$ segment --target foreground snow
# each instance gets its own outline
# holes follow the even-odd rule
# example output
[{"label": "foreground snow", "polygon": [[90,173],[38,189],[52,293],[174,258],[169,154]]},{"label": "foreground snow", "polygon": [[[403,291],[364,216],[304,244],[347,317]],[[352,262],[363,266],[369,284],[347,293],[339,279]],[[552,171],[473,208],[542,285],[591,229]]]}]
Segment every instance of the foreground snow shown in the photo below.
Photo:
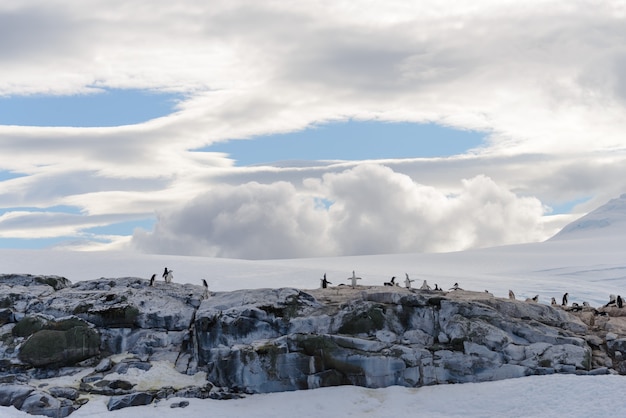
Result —
[{"label": "foreground snow", "polygon": [[[383,389],[368,389],[348,386],[249,396],[243,399],[224,401],[175,398],[152,405],[107,412],[106,405],[107,397],[95,397],[70,417],[146,418],[161,417],[194,418],[199,416],[245,418],[278,418],[360,417],[397,418],[402,416],[421,417],[461,417],[465,418],[484,417],[604,417],[613,416],[623,408],[623,396],[626,378],[619,376],[592,376],[553,375],[530,377],[478,384],[446,385],[417,388],[390,387]],[[4,418],[25,418],[31,416],[11,408],[0,408],[0,416]],[[189,402],[189,407],[172,409],[170,404],[184,400]]]}]

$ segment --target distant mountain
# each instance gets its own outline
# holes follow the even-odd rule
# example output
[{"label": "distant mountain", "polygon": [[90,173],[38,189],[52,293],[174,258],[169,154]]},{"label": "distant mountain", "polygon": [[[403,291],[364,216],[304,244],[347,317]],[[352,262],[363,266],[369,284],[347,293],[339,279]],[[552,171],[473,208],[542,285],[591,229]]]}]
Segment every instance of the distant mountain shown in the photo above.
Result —
[{"label": "distant mountain", "polygon": [[564,227],[561,231],[549,240],[581,239],[586,238],[598,238],[604,236],[614,236],[618,234],[626,233],[626,194],[622,194],[619,198],[613,199],[607,203]]}]

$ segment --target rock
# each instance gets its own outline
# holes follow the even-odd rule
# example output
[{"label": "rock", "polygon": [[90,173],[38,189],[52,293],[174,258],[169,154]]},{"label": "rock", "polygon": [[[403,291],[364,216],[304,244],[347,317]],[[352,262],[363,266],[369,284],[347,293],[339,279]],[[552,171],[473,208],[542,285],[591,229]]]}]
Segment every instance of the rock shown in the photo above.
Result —
[{"label": "rock", "polygon": [[48,389],[48,392],[53,396],[57,398],[63,398],[68,399],[73,401],[77,399],[80,394],[78,390],[74,388],[70,387],[53,387]]},{"label": "rock", "polygon": [[71,402],[64,403],[49,394],[38,391],[34,391],[25,399],[23,404],[19,409],[22,411],[32,415],[42,415],[54,418],[64,418],[71,414],[75,409]]},{"label": "rock", "polygon": [[207,385],[202,387],[192,386],[183,388],[176,391],[171,395],[181,398],[191,398],[204,399],[208,398],[213,388],[212,384],[208,383]]},{"label": "rock", "polygon": [[57,367],[74,364],[98,354],[100,342],[99,334],[82,321],[70,319],[45,324],[41,330],[35,332],[22,344],[19,354],[20,360],[35,367]]},{"label": "rock", "polygon": [[[70,285],[64,280],[17,275],[0,277],[0,379],[6,386],[0,389],[0,402],[19,404],[36,392],[29,405],[37,405],[37,395],[55,409],[55,397],[60,408],[79,406],[80,392],[113,396],[109,406],[114,409],[171,397],[227,399],[246,393],[263,393],[351,384],[369,387],[396,385],[415,387],[433,384],[475,382],[554,373],[626,373],[626,318],[607,311],[608,316],[594,316],[590,311],[577,313],[544,304],[497,298],[488,293],[467,291],[437,292],[376,286],[340,287],[329,290],[261,289],[219,292],[204,300],[201,286],[157,283],[154,287],[141,278],[98,279]],[[156,387],[148,392],[134,392],[136,370],[149,371],[155,361],[168,361],[182,374],[207,373],[207,384],[182,388]],[[75,374],[87,367],[94,367],[93,373],[82,376],[79,390],[72,392],[67,388],[36,389],[15,382]],[[113,356],[126,353],[124,360]]]},{"label": "rock", "polygon": [[606,367],[601,367],[589,371],[587,374],[590,375],[604,375],[609,374],[609,369]]},{"label": "rock", "polygon": [[382,342],[388,343],[392,343],[396,341],[397,339],[397,335],[391,331],[383,330],[381,331],[376,332],[376,339]]},{"label": "rock", "polygon": [[51,290],[56,291],[66,288],[71,285],[71,282],[66,278],[58,276],[49,276],[43,275],[43,276],[27,274],[4,274],[0,276],[0,284],[9,287],[28,287],[45,286],[51,288]]},{"label": "rock", "polygon": [[152,366],[149,362],[145,362],[139,361],[135,359],[128,359],[116,364],[111,368],[111,373],[126,374],[130,368],[135,368],[144,371],[150,370]]},{"label": "rock", "polygon": [[8,308],[3,308],[5,309],[0,309],[0,326],[5,325],[5,324],[15,322],[15,315],[14,315],[12,310]]},{"label": "rock", "polygon": [[107,404],[107,409],[110,411],[122,409],[127,407],[136,406],[148,405],[153,401],[154,397],[152,394],[145,392],[136,392],[128,395],[112,396]]},{"label": "rock", "polygon": [[0,406],[13,406],[20,409],[24,400],[35,390],[32,386],[17,384],[0,384]]},{"label": "rock", "polygon": [[110,358],[106,358],[101,360],[99,364],[95,367],[94,371],[98,373],[104,372],[110,370],[113,366],[113,362]]},{"label": "rock", "polygon": [[181,401],[179,402],[170,404],[170,408],[184,408],[190,405],[188,401]]}]

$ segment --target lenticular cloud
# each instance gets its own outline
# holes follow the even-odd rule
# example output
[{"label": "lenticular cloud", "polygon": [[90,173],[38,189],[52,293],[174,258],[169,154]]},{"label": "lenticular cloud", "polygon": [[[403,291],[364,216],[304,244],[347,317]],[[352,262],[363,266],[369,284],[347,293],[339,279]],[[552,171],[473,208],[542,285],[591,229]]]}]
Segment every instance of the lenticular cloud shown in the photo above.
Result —
[{"label": "lenticular cloud", "polygon": [[325,174],[320,178],[308,178],[300,185],[284,182],[264,184],[253,182],[235,186],[225,185],[215,187],[191,201],[184,207],[160,214],[154,232],[136,231],[131,242],[140,251],[154,253],[187,254],[221,257],[256,259],[359,255],[404,252],[439,252],[543,240],[555,231],[546,231],[543,226],[544,206],[535,197],[520,197],[483,175],[462,181],[457,191],[445,191],[421,184],[382,165],[366,164],[338,173]]}]

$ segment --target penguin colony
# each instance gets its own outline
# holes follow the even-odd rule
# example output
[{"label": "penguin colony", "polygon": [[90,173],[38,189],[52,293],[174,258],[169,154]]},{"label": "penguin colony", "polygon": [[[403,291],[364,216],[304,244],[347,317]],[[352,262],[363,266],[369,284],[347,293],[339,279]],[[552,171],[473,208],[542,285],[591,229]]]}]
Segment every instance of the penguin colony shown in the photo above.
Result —
[{"label": "penguin colony", "polygon": [[[571,310],[576,311],[580,310],[584,307],[590,308],[590,304],[585,301],[581,304],[574,302],[569,307],[569,293],[567,292],[562,295],[561,302],[561,307]],[[623,308],[624,301],[621,295],[610,294],[608,303],[602,306],[605,308],[610,307]],[[173,271],[166,266],[161,276],[166,283],[171,283],[173,279]],[[422,284],[418,290],[425,290],[444,291],[436,283],[433,288],[424,279]],[[357,287],[357,281],[363,279],[357,276],[353,269],[352,276],[347,278],[350,282],[350,284],[353,289]],[[327,289],[332,282],[327,279],[327,275],[325,272],[323,276],[320,280],[322,289]],[[202,283],[204,290],[203,298],[207,299],[210,293],[207,280],[202,278]],[[392,276],[389,282],[384,282],[383,286],[399,287],[400,283],[396,281],[396,277]],[[405,279],[404,284],[407,289],[413,289],[411,284],[416,280],[410,279],[408,273],[405,273]],[[539,303],[539,294],[533,297],[524,299],[526,302]],[[448,291],[463,291],[457,282]],[[149,280],[149,286],[155,286],[156,274],[153,274]],[[515,292],[509,290],[508,295],[509,299],[516,300]],[[559,306],[555,297],[551,297],[551,306]],[[338,286],[345,286],[341,282]],[[599,312],[594,309],[597,314],[603,314]]]}]

